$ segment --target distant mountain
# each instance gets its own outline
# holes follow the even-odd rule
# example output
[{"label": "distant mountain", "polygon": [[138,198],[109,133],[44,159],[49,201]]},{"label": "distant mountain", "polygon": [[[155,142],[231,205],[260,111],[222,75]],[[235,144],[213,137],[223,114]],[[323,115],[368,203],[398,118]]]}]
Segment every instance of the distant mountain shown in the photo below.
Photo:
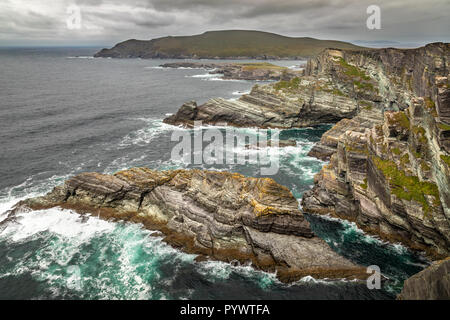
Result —
[{"label": "distant mountain", "polygon": [[109,49],[103,49],[94,56],[97,57],[128,58],[178,58],[243,59],[247,58],[256,59],[301,59],[316,55],[326,48],[353,49],[361,49],[362,47],[346,42],[326,40],[320,40],[308,37],[294,38],[266,32],[238,30],[229,30],[227,31],[209,31],[199,35],[187,36],[166,37],[149,40],[137,40],[133,39],[122,42]]}]

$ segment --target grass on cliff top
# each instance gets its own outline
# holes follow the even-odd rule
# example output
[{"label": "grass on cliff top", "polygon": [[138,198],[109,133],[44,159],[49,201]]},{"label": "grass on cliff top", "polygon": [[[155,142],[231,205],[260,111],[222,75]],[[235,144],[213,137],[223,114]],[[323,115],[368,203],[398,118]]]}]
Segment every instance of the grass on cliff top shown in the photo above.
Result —
[{"label": "grass on cliff top", "polygon": [[368,81],[372,79],[362,70],[355,66],[348,64],[343,58],[339,58],[339,63],[344,69],[344,74],[351,77],[358,77],[362,79]]},{"label": "grass on cliff top", "polygon": [[438,115],[436,108],[435,102],[430,98],[432,97],[425,97],[425,108],[429,111],[432,116],[436,118]]},{"label": "grass on cliff top", "polygon": [[[407,176],[404,171],[398,169],[398,168],[394,162],[389,160],[384,160],[373,155],[372,160],[375,165],[383,174],[389,182],[391,192],[399,198],[409,201],[413,200],[421,204],[423,209],[424,215],[426,216],[430,214],[432,210],[432,206],[438,206],[440,202],[439,192],[436,184],[425,181],[420,181],[417,176]],[[432,205],[429,204],[425,196],[426,195],[434,196],[434,201]]]},{"label": "grass on cliff top", "polygon": [[283,80],[278,82],[274,84],[274,88],[277,90],[294,90],[299,88],[300,84],[300,79],[299,77],[295,77],[289,81],[285,81]]},{"label": "grass on cliff top", "polygon": [[365,71],[355,66],[351,65],[341,57],[340,57],[338,61],[344,70],[343,73],[349,77],[353,80],[353,84],[358,88],[362,90],[366,90],[374,92],[379,90],[378,89],[374,87],[374,85],[370,82],[372,79],[371,77],[367,75]]},{"label": "grass on cliff top", "polygon": [[258,63],[238,63],[236,64],[241,66],[246,70],[266,69],[273,70],[286,70],[289,68],[285,67],[279,66],[269,63],[265,62],[262,62]]},{"label": "grass on cliff top", "polygon": [[441,130],[446,131],[450,131],[450,125],[442,123],[438,123],[438,126]]}]

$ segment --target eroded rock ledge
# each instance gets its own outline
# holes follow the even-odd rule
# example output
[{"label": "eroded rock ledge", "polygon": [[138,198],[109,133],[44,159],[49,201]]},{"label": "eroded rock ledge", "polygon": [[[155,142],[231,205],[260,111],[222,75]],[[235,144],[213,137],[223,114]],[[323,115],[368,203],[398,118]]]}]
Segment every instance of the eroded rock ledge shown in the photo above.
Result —
[{"label": "eroded rock ledge", "polygon": [[277,271],[278,277],[283,281],[293,281],[307,275],[330,278],[347,278],[351,279],[367,277],[365,270],[335,253],[324,241],[313,234],[307,221],[298,209],[298,203],[289,190],[268,178],[250,178],[231,173],[194,170],[155,171],[145,168],[136,168],[109,175],[94,173],[84,173],[74,177],[44,196],[30,199],[18,203],[3,223],[13,223],[15,211],[29,209],[38,210],[57,206],[74,210],[80,213],[91,213],[107,219],[113,219],[140,222],[146,227],[153,230],[160,230],[165,236],[167,242],[187,252],[198,254],[202,257],[226,261],[251,262],[254,267],[269,271]]},{"label": "eroded rock ledge", "polygon": [[450,258],[443,260],[434,262],[432,265],[417,274],[406,280],[402,292],[398,295],[397,299],[402,300],[450,300]]},{"label": "eroded rock ledge", "polygon": [[302,75],[303,72],[298,70],[297,71],[265,62],[251,63],[210,63],[188,62],[174,62],[160,65],[160,67],[167,68],[199,68],[209,70],[209,74],[218,74],[222,75],[222,78],[226,80],[232,79],[239,80],[251,80],[255,81],[278,80],[290,80],[298,76]]}]

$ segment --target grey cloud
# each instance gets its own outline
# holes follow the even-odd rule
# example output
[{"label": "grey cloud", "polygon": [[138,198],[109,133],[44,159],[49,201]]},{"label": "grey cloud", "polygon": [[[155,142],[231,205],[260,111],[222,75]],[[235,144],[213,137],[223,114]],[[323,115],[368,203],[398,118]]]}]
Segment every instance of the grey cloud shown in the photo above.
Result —
[{"label": "grey cloud", "polygon": [[[382,16],[382,30],[368,30],[365,25],[367,5],[374,4],[373,0],[178,0],[36,0],[24,5],[25,1],[13,0],[0,0],[2,8],[0,12],[0,45],[13,41],[27,41],[27,39],[50,39],[55,42],[65,43],[72,40],[89,42],[98,41],[114,43],[130,38],[146,39],[170,35],[185,35],[202,33],[208,30],[231,29],[253,29],[279,33],[291,36],[303,36],[350,41],[355,39],[376,40],[417,41],[422,42],[441,40],[449,41],[450,21],[445,17],[450,8],[450,0],[380,0],[376,1],[381,8]],[[85,28],[76,34],[66,30],[64,21],[66,6],[74,2],[81,7]]]}]

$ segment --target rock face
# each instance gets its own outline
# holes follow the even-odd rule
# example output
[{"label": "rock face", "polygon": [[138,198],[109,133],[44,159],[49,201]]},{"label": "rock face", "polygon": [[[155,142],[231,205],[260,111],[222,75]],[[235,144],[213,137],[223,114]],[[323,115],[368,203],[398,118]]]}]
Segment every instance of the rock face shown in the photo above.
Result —
[{"label": "rock face", "polygon": [[[356,222],[362,229],[388,240],[399,241],[413,248],[427,251],[433,257],[447,257],[450,253],[450,159],[449,155],[450,121],[449,117],[450,103],[449,74],[450,44],[437,43],[411,50],[387,49],[353,52],[331,50],[309,61],[306,72],[311,75],[331,74],[336,79],[351,80],[356,88],[373,89],[363,81],[373,79],[377,85],[373,87],[377,94],[369,98],[363,92],[359,93],[359,111],[357,117],[342,120],[322,137],[321,141],[309,154],[330,161],[315,178],[315,187],[304,195],[302,202],[304,211],[319,214],[329,214]],[[339,63],[345,68],[340,72],[330,61],[330,56],[340,56]],[[365,70],[366,77],[361,75],[359,70]]]},{"label": "rock face", "polygon": [[238,174],[195,170],[155,171],[145,168],[136,168],[109,175],[94,173],[84,173],[67,180],[64,185],[57,187],[45,196],[19,202],[3,223],[10,223],[16,211],[30,208],[36,210],[58,206],[74,210],[81,213],[91,213],[104,218],[141,222],[149,229],[159,230],[165,234],[167,242],[186,251],[215,259],[226,261],[252,262],[254,267],[277,272],[279,278],[284,281],[292,281],[306,275],[333,278],[366,278],[365,269],[359,267],[332,251],[324,241],[314,235],[303,215],[298,209],[298,203],[289,190],[268,178],[248,178]]},{"label": "rock face", "polygon": [[268,63],[207,63],[185,62],[176,62],[174,63],[170,63],[162,64],[161,67],[168,68],[200,68],[210,70],[209,74],[219,74],[223,75],[223,79],[250,80],[256,81],[273,80],[290,80],[303,73],[300,71],[295,71],[285,67],[278,66]]},{"label": "rock face", "polygon": [[427,268],[419,273],[406,280],[401,293],[397,298],[401,300],[450,300],[450,259],[437,261]]}]

